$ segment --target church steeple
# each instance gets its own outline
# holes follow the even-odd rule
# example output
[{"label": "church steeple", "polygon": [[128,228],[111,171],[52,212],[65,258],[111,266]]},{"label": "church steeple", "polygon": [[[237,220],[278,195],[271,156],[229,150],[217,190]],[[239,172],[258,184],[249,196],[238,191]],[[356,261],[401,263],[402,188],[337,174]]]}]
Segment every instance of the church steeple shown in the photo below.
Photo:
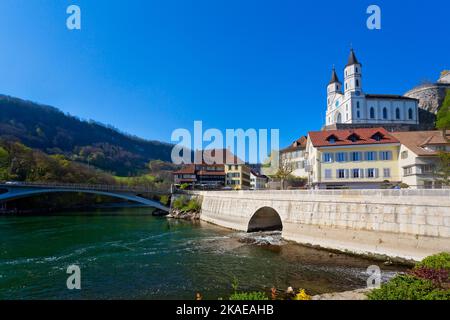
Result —
[{"label": "church steeple", "polygon": [[342,83],[340,82],[335,69],[334,66],[333,66],[331,79],[329,83],[329,84],[338,83]]},{"label": "church steeple", "polygon": [[362,65],[358,60],[352,47],[349,55],[347,64],[344,70],[345,77],[344,82],[344,89],[345,93],[354,92],[359,91],[357,92],[362,92]]},{"label": "church steeple", "polygon": [[347,67],[352,65],[359,64],[360,64],[357,58],[356,57],[356,56],[353,49],[351,49],[350,54],[348,60]]}]

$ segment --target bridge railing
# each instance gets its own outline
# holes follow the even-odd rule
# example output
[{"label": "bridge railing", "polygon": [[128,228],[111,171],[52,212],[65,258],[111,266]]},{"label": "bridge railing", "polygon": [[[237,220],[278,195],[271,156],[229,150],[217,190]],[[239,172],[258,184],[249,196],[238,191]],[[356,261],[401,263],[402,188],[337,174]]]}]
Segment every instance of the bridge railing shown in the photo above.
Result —
[{"label": "bridge railing", "polygon": [[10,186],[26,187],[47,188],[73,189],[90,190],[102,191],[115,192],[125,192],[142,193],[163,194],[167,194],[170,192],[165,192],[158,190],[141,186],[128,186],[118,185],[90,184],[68,183],[54,183],[32,182],[4,182],[3,185]]}]

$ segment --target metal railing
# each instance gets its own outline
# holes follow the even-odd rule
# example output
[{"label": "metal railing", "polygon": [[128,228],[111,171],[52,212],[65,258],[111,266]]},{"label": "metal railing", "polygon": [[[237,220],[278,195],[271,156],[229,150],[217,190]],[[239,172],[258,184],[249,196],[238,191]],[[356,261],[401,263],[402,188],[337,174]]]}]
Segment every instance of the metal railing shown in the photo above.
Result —
[{"label": "metal railing", "polygon": [[45,188],[50,188],[82,190],[106,191],[111,192],[127,192],[140,193],[165,194],[169,194],[170,190],[166,192],[142,186],[135,186],[113,185],[84,184],[66,183],[54,183],[32,182],[0,182],[0,185],[4,186],[13,187],[15,186],[20,187]]}]

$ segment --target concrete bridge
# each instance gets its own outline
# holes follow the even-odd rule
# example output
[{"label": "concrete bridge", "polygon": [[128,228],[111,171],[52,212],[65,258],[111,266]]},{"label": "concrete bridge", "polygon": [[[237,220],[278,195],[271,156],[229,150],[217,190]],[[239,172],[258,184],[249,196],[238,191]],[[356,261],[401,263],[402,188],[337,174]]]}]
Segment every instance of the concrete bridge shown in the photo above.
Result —
[{"label": "concrete bridge", "polygon": [[249,232],[264,230],[281,230],[284,239],[315,246],[383,258],[389,257],[401,260],[420,260],[429,255],[444,251],[450,251],[450,190],[313,190],[309,191],[260,191],[196,192],[202,199],[201,220],[229,228]]},{"label": "concrete bridge", "polygon": [[18,199],[30,197],[43,194],[54,193],[82,193],[108,196],[138,203],[142,205],[151,207],[168,212],[169,208],[156,201],[145,198],[141,196],[142,194],[159,195],[169,194],[140,187],[129,187],[102,185],[74,184],[31,183],[9,182],[10,183],[0,183],[0,203]]}]

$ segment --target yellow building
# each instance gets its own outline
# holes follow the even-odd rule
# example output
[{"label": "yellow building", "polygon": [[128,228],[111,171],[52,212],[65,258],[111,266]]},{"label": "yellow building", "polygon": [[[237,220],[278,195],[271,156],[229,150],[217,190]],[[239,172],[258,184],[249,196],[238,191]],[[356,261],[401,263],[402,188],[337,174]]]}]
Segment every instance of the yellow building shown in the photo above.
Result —
[{"label": "yellow building", "polygon": [[344,188],[357,189],[372,189],[390,186],[400,183],[401,179],[398,163],[400,144],[398,140],[391,135],[383,128],[364,128],[360,129],[309,132],[306,150],[308,161],[309,187],[321,189],[340,189]]},{"label": "yellow building", "polygon": [[250,189],[251,185],[251,169],[247,165],[243,164],[225,164],[225,185],[232,188],[236,190],[246,190]]}]

